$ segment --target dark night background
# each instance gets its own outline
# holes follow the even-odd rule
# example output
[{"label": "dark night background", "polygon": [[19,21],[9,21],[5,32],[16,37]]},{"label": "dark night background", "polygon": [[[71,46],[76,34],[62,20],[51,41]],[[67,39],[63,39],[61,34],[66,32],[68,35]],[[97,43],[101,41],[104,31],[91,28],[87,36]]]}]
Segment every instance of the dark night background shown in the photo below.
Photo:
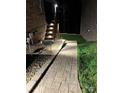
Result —
[{"label": "dark night background", "polygon": [[[80,28],[81,12],[81,0],[56,0],[57,4],[58,4],[57,13],[57,18],[60,24],[60,32],[65,33],[74,33],[79,34],[80,32]],[[54,18],[54,11],[53,6],[55,2],[54,0],[44,0],[45,11],[46,15],[46,20],[48,23],[52,21],[51,20],[55,19]]]},{"label": "dark night background", "polygon": [[[97,0],[34,0],[26,0],[27,4],[26,14],[27,18],[26,19],[26,26],[27,32],[32,32],[36,30],[45,32],[45,29],[46,25],[50,23],[53,19],[54,21],[54,15],[55,13],[54,6],[56,2],[58,4],[57,13],[57,17],[56,17],[59,24],[59,31],[60,33],[64,33],[79,34],[83,36],[83,38],[84,38],[89,41],[95,41],[97,40],[96,36],[97,38]],[[41,30],[40,30],[36,28],[41,27]],[[41,36],[37,36],[35,37],[39,37]]]}]

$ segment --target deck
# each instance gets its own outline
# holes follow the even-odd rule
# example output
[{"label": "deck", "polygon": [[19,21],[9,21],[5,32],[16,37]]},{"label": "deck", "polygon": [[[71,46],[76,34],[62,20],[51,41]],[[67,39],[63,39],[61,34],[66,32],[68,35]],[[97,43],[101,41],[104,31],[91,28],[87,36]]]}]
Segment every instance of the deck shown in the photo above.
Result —
[{"label": "deck", "polygon": [[34,89],[33,93],[81,93],[81,91],[78,80],[77,69],[77,42],[73,41],[69,41],[65,42],[67,43],[65,47],[61,50],[51,66],[50,66],[48,70],[44,76],[40,81],[35,89]]}]

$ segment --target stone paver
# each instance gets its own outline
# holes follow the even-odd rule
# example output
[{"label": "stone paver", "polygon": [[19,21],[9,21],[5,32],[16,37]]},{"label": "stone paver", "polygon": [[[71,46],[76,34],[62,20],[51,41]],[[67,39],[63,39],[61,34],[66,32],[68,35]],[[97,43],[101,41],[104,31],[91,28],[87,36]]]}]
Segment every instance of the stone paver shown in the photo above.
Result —
[{"label": "stone paver", "polygon": [[54,62],[49,69],[46,74],[40,82],[36,88],[33,93],[81,93],[81,91],[78,80],[77,73],[77,42],[73,42],[75,41],[71,42],[67,42],[67,44],[61,51],[57,57]]}]

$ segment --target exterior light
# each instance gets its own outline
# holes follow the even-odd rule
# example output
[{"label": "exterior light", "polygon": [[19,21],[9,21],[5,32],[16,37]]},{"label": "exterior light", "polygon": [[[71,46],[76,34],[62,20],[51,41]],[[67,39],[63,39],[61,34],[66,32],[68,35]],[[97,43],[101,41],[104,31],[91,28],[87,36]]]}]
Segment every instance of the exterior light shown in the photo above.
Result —
[{"label": "exterior light", "polygon": [[59,6],[56,4],[54,4],[54,7],[57,8]]},{"label": "exterior light", "polygon": [[48,34],[53,34],[53,31],[49,31]]},{"label": "exterior light", "polygon": [[53,30],[54,28],[53,27],[49,27],[48,29]]},{"label": "exterior light", "polygon": [[49,38],[49,39],[54,37],[50,35],[46,37]]},{"label": "exterior light", "polygon": [[54,23],[50,23],[50,26],[54,26]]},{"label": "exterior light", "polygon": [[56,12],[58,5],[56,2],[54,5],[55,13],[56,16]]}]

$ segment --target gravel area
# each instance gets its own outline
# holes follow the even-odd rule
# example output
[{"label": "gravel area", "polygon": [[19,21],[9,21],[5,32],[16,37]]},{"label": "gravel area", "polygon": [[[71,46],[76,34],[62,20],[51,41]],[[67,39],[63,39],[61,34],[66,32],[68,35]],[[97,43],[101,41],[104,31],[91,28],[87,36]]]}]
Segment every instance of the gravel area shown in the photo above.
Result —
[{"label": "gravel area", "polygon": [[61,39],[60,40],[56,40],[52,46],[48,46],[47,44],[47,47],[42,51],[41,55],[37,54],[33,55],[27,54],[26,57],[26,82],[27,84],[30,80],[31,81],[32,78],[36,73],[37,72],[39,71],[39,68],[40,70],[45,62],[49,62],[53,57],[54,56],[58,53],[62,46],[65,41],[66,40]]},{"label": "gravel area", "polygon": [[50,55],[38,55],[36,59],[33,61],[31,65],[26,68],[26,83],[28,83],[32,78],[35,74],[42,66],[46,61],[47,60],[52,56]]}]

